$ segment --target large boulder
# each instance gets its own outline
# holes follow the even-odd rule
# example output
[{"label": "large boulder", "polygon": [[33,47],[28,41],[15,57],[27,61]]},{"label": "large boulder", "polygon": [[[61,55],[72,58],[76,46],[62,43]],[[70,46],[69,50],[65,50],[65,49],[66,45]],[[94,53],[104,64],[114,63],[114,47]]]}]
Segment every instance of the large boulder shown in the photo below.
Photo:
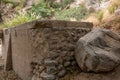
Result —
[{"label": "large boulder", "polygon": [[119,36],[116,34],[108,30],[104,29],[96,29],[92,31],[83,37],[79,39],[79,40],[77,44],[76,50],[75,57],[79,66],[83,71],[88,72],[92,71],[93,72],[105,72],[110,71],[117,67],[119,65],[120,61],[120,36]]}]

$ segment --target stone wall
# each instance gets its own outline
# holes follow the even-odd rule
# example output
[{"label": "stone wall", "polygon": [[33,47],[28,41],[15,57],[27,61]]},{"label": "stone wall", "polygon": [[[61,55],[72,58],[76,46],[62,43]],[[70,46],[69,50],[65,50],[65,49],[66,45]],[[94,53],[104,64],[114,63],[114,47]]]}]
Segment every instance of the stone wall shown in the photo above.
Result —
[{"label": "stone wall", "polygon": [[10,29],[11,33],[11,44],[12,52],[11,50],[12,55],[11,60],[12,58],[12,66],[16,73],[24,80],[39,80],[37,79],[46,80],[51,80],[60,79],[62,78],[69,73],[74,71],[78,71],[79,69],[76,63],[76,61],[74,57],[74,52],[76,44],[79,38],[90,32],[93,26],[91,23],[81,22],[75,22],[54,20],[50,21],[51,20],[41,21],[37,20],[37,21],[30,22],[16,27]]}]

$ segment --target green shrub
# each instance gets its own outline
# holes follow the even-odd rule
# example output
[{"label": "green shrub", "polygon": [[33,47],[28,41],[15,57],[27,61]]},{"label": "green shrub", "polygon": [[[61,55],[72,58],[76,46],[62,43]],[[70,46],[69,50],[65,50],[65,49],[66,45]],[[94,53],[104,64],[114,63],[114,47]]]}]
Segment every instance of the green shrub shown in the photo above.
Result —
[{"label": "green shrub", "polygon": [[110,5],[108,8],[108,10],[110,14],[114,13],[115,9],[116,11],[116,6],[114,5]]},{"label": "green shrub", "polygon": [[37,19],[37,16],[33,14],[31,14],[31,16],[26,13],[21,12],[21,13],[16,14],[14,17],[8,20],[4,21],[4,24],[3,22],[2,27],[6,28],[11,27],[13,27],[27,22]]},{"label": "green shrub", "polygon": [[73,0],[63,0],[61,4],[62,8],[64,8],[69,4],[75,1]]},{"label": "green shrub", "polygon": [[55,18],[61,20],[71,20],[69,19],[74,18],[78,20],[79,20],[83,18],[88,14],[86,9],[82,4],[80,7],[67,9],[68,10],[58,11],[55,13]]},{"label": "green shrub", "polygon": [[100,22],[102,21],[104,13],[103,11],[98,11],[97,13],[97,17]]},{"label": "green shrub", "polygon": [[57,9],[61,7],[61,4],[57,2],[54,2],[52,5],[53,8]]},{"label": "green shrub", "polygon": [[20,12],[16,14],[14,14],[16,15],[11,18],[7,20],[6,19],[2,25],[2,27],[6,27],[6,28],[15,26],[21,24],[34,20],[39,18],[43,19],[41,18],[46,18],[52,15],[53,15],[54,11],[54,8],[49,8],[47,4],[48,3],[42,2],[44,3],[41,3],[37,5],[33,5],[33,6],[29,11],[25,12]]},{"label": "green shrub", "polygon": [[43,2],[45,3],[41,3],[37,5],[33,5],[33,6],[29,11],[28,10],[29,14],[34,13],[35,15],[39,15],[44,18],[51,16],[54,12],[54,8],[50,7],[52,8],[48,7],[47,3]]}]

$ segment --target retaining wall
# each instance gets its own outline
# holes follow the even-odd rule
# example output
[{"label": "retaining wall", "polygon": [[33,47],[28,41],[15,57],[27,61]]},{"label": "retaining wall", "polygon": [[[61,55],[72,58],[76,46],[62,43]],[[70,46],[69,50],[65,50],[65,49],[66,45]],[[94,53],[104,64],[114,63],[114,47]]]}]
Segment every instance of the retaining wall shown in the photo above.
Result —
[{"label": "retaining wall", "polygon": [[[76,61],[74,57],[74,50],[77,42],[79,38],[90,32],[93,26],[93,24],[92,23],[80,22],[63,21],[57,20],[47,20],[39,21],[41,20],[38,20],[31,22],[12,28],[8,29],[10,32],[10,44],[11,50],[9,53],[7,52],[4,53],[10,56],[6,57],[6,66],[5,68],[6,70],[12,67],[19,76],[24,80],[38,80],[36,79],[45,80],[53,80],[62,78],[70,72],[74,71],[79,70]],[[12,64],[10,67],[10,65],[12,62]],[[11,63],[10,62],[8,63],[9,60]],[[4,44],[3,47],[5,46]]]}]

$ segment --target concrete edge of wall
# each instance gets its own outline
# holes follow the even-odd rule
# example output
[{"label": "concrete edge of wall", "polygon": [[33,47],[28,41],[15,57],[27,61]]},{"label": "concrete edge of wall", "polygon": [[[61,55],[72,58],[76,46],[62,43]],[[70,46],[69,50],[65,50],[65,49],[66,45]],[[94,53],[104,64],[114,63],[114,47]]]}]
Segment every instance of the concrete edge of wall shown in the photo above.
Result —
[{"label": "concrete edge of wall", "polygon": [[84,28],[88,28],[92,29],[93,27],[93,23],[87,22],[73,21],[57,20],[41,20],[37,19],[39,20],[33,20],[35,21],[28,22],[24,24],[19,25],[15,27],[12,28],[17,29],[22,29],[35,28],[41,28],[45,27],[48,28],[49,26],[54,27],[77,27]]}]

